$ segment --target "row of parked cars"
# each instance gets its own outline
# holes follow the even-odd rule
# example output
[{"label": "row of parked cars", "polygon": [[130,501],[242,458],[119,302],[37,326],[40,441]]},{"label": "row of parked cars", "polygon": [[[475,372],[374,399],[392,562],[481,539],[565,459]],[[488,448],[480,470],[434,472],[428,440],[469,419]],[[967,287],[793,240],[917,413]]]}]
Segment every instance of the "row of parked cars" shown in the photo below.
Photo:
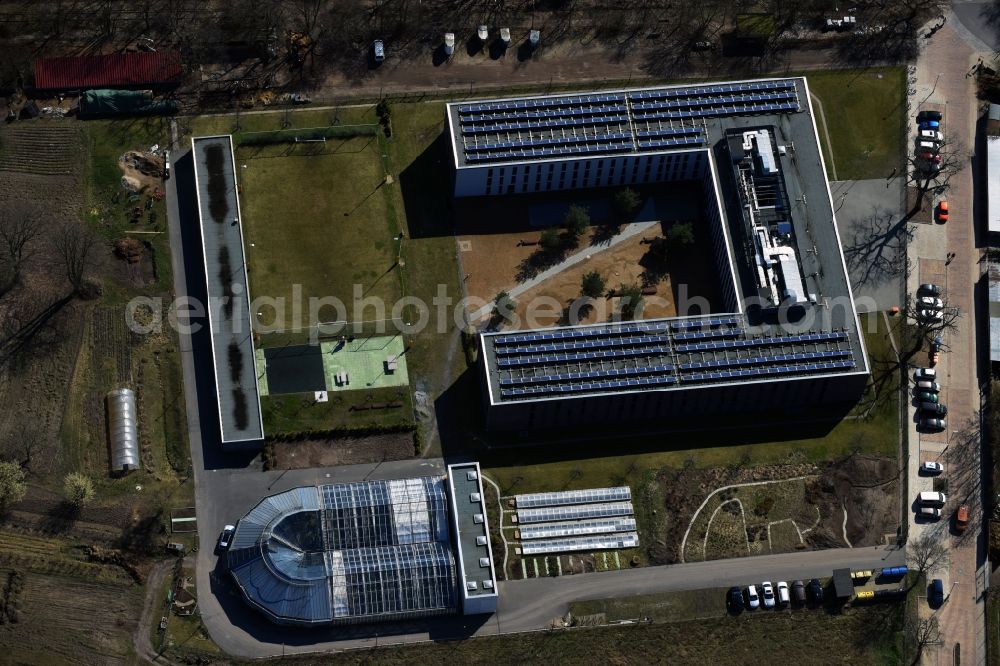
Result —
[{"label": "row of parked cars", "polygon": [[732,612],[740,612],[745,609],[754,610],[762,606],[766,608],[784,607],[791,604],[801,607],[810,603],[816,607],[823,602],[824,590],[818,579],[811,579],[808,584],[801,580],[794,581],[790,587],[786,581],[779,581],[775,584],[769,581],[761,582],[759,593],[756,585],[749,585],[744,589],[737,586],[730,588],[727,597],[727,605]]},{"label": "row of parked cars", "polygon": [[916,160],[917,166],[927,174],[935,174],[940,171],[942,159],[940,153],[940,148],[944,140],[940,124],[943,116],[939,112],[925,110],[919,112],[917,116],[918,130],[915,149]]},{"label": "row of parked cars", "polygon": [[933,323],[937,323],[943,321],[943,316],[942,312],[944,308],[943,298],[941,298],[942,290],[940,286],[935,284],[928,283],[919,285],[916,301],[918,320],[922,322]]},{"label": "row of parked cars", "polygon": [[[926,491],[918,493],[916,505],[918,516],[935,520],[941,518],[943,514],[943,508],[947,501],[946,493],[934,491]],[[969,510],[967,505],[961,505],[954,511],[954,530],[956,534],[961,534],[966,531],[969,521]],[[925,461],[919,468],[920,474],[932,476],[941,476],[946,470],[942,463],[934,461]]]}]

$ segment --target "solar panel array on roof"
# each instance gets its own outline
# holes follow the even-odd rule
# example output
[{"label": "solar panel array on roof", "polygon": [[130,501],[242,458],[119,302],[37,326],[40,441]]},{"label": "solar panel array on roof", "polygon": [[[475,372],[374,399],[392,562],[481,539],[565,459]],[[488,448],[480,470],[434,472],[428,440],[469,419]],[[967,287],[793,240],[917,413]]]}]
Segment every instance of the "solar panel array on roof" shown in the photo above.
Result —
[{"label": "solar panel array on roof", "polygon": [[518,531],[521,540],[530,540],[546,538],[556,538],[636,531],[636,522],[634,518],[622,517],[560,523],[544,523],[521,526]]},{"label": "solar panel array on roof", "polygon": [[278,623],[311,624],[445,612],[456,607],[456,564],[450,548],[446,492],[441,478],[417,478],[404,480],[372,481],[298,488],[264,499],[239,522],[227,558],[229,569],[248,601]]},{"label": "solar panel array on roof", "polygon": [[504,100],[457,105],[458,130],[462,156],[468,164],[552,158],[561,156],[614,154],[698,147],[706,143],[705,130],[701,123],[708,118],[747,114],[792,112],[800,109],[795,80],[783,80],[700,86],[691,86],[583,95],[567,95],[544,98]]},{"label": "solar panel array on roof", "polygon": [[583,504],[612,501],[631,501],[631,490],[629,486],[612,487],[565,491],[524,494],[514,496],[516,508],[535,508],[545,506],[559,506]]},{"label": "solar panel array on roof", "polygon": [[714,350],[746,348],[760,346],[786,344],[794,344],[812,342],[829,342],[846,340],[847,334],[841,331],[822,333],[810,333],[781,336],[772,336],[739,340],[719,341],[713,342],[676,345],[676,352],[710,351]]},{"label": "solar panel array on roof", "polygon": [[633,507],[631,501],[621,501],[596,504],[577,505],[518,509],[517,514],[519,524],[547,522],[559,522],[633,515]]},{"label": "solar panel array on roof", "polygon": [[638,547],[638,533],[630,532],[622,534],[591,536],[546,540],[528,541],[521,544],[522,555],[530,555],[564,552],[589,552],[597,550]]}]

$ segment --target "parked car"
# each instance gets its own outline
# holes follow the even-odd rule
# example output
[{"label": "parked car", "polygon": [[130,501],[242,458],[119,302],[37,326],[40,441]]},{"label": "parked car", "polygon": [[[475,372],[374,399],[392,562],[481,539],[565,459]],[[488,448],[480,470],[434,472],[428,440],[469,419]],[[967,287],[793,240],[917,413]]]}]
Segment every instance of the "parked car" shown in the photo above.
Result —
[{"label": "parked car", "polygon": [[936,309],[919,309],[918,314],[919,318],[926,322],[939,323],[943,321],[943,316],[940,310]]},{"label": "parked car", "polygon": [[928,379],[933,380],[936,378],[936,370],[932,368],[918,368],[914,373],[914,380],[916,381],[924,379]]},{"label": "parked car", "polygon": [[749,585],[746,590],[747,598],[747,608],[751,610],[757,609],[760,605],[760,598],[754,585]]},{"label": "parked car", "polygon": [[919,123],[917,127],[921,130],[938,130],[940,126],[940,122],[935,120],[926,120]]},{"label": "parked car", "polygon": [[742,611],[744,607],[744,603],[743,594],[741,588],[735,586],[730,588],[728,593],[727,604],[728,607],[731,612],[738,613]]},{"label": "parked car", "polygon": [[444,50],[445,54],[449,56],[453,55],[454,51],[455,41],[455,36],[453,32],[449,32],[444,34]]},{"label": "parked car", "polygon": [[940,416],[946,416],[948,412],[947,407],[943,404],[938,404],[927,402],[923,402],[918,405],[919,409],[925,413],[925,415]]},{"label": "parked car", "polygon": [[947,200],[942,200],[937,204],[936,214],[936,218],[939,223],[946,223],[949,218],[949,204]]},{"label": "parked car", "polygon": [[928,602],[931,607],[939,607],[944,601],[943,582],[940,578],[931,580],[928,592]]},{"label": "parked car", "polygon": [[944,466],[942,463],[934,461],[926,461],[920,465],[920,472],[931,475],[936,475],[944,472]]},{"label": "parked car", "polygon": [[961,534],[965,532],[968,526],[969,520],[969,510],[967,505],[960,505],[956,511],[955,516],[955,531],[957,534]]},{"label": "parked car", "polygon": [[918,306],[928,309],[939,310],[943,308],[943,303],[942,299],[928,296],[922,296],[917,298]]},{"label": "parked car", "polygon": [[226,525],[220,535],[217,546],[217,551],[221,552],[228,549],[231,544],[233,535],[236,529],[234,525]]},{"label": "parked car", "polygon": [[382,40],[375,40],[372,45],[373,59],[375,63],[382,63],[385,59],[385,51],[384,44]]},{"label": "parked car", "polygon": [[914,396],[918,401],[923,402],[939,403],[939,395],[935,393],[927,391],[915,391]]},{"label": "parked car", "polygon": [[938,519],[941,517],[942,513],[941,509],[936,507],[929,507],[925,506],[918,509],[918,515],[925,518],[934,519]]},{"label": "parked car", "polygon": [[164,150],[164,164],[163,177],[165,180],[170,178],[171,172],[170,154],[169,150]]},{"label": "parked car", "polygon": [[940,112],[931,110],[923,110],[918,113],[917,117],[917,121],[920,122],[934,121],[939,122],[942,120],[942,115]]},{"label": "parked car", "polygon": [[919,296],[928,296],[937,297],[941,296],[942,290],[940,286],[932,283],[924,283],[919,286],[917,292]]},{"label": "parked car", "polygon": [[787,582],[783,581],[779,581],[777,584],[777,595],[778,603],[783,606],[790,603],[790,591]]},{"label": "parked car", "polygon": [[802,580],[795,580],[792,585],[792,597],[795,603],[800,606],[805,604],[807,599],[805,584]]},{"label": "parked car", "polygon": [[917,500],[919,505],[924,506],[943,506],[947,501],[947,497],[944,493],[935,491],[923,491],[918,494]]},{"label": "parked car", "polygon": [[941,156],[934,150],[919,150],[917,154],[918,157],[934,164],[940,164],[942,160]]},{"label": "parked car", "polygon": [[930,352],[929,355],[929,365],[934,366],[939,362],[940,358],[939,352]]},{"label": "parked car", "polygon": [[762,594],[764,607],[769,608],[773,608],[775,605],[775,595],[772,583],[768,581],[764,581],[761,585]]},{"label": "parked car", "polygon": [[946,420],[938,418],[921,418],[918,425],[924,430],[934,432],[940,432],[946,429]]},{"label": "parked car", "polygon": [[824,591],[822,586],[818,579],[814,578],[810,580],[808,587],[810,597],[815,605],[819,605],[823,603],[824,599]]},{"label": "parked car", "polygon": [[939,393],[941,389],[941,385],[936,382],[928,380],[921,380],[916,383],[916,390],[923,390],[930,391],[935,393]]},{"label": "parked car", "polygon": [[489,34],[488,30],[488,26],[484,25],[480,25],[477,31],[477,35],[480,41],[485,44],[488,40]]}]

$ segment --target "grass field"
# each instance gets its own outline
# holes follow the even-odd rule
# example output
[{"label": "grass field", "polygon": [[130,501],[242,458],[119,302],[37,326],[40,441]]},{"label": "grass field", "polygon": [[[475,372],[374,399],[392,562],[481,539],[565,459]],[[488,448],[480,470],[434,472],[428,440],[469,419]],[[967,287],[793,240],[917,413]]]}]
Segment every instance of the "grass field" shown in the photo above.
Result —
[{"label": "grass field", "polygon": [[[322,154],[309,155],[295,148],[287,154],[284,144],[246,156],[241,148],[237,156],[241,169],[243,215],[251,297],[282,299],[288,309],[283,318],[262,307],[266,323],[280,329],[313,322],[293,322],[291,312],[295,298],[299,298],[303,313],[308,316],[308,298],[334,297],[346,305],[341,314],[330,308],[319,314],[322,321],[369,319],[384,319],[392,316],[392,308],[401,295],[396,259],[397,222],[389,214],[379,142],[374,136],[328,141]],[[362,299],[370,299],[372,306],[361,306]]]},{"label": "grass field", "polygon": [[[403,425],[413,423],[410,388],[402,387],[376,388],[330,394],[328,402],[316,403],[311,395],[298,394],[275,396],[262,396],[261,401],[265,430],[269,435],[281,432],[305,432],[311,430],[322,430],[340,427]],[[402,401],[402,407],[376,410],[358,410],[357,407],[369,403],[380,403]]]},{"label": "grass field", "polygon": [[[458,642],[437,642],[415,646],[383,647],[328,656],[324,664],[418,663],[429,666],[437,664],[546,664],[747,664],[765,662],[767,655],[789,663],[822,666],[841,664],[854,666],[899,664],[903,661],[897,645],[901,618],[900,606],[873,605],[838,615],[821,612],[774,613],[770,612],[747,613],[735,618],[725,616],[679,622],[663,621],[619,627],[586,628],[540,632],[509,637],[481,638]],[[282,663],[300,664],[315,663],[315,657],[283,659]]]},{"label": "grass field", "polygon": [[[903,163],[905,124],[906,70],[902,67],[880,68],[810,72],[805,73],[811,92],[821,100],[832,146],[833,160],[839,180],[850,180],[886,177]],[[816,122],[828,170],[831,164],[830,147],[826,142],[821,120],[817,113]]]}]

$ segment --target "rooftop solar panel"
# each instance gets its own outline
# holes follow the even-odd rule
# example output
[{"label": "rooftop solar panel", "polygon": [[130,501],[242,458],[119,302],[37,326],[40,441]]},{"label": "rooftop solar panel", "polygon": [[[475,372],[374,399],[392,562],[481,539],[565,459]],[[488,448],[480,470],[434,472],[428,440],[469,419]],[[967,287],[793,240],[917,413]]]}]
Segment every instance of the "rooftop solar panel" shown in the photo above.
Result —
[{"label": "rooftop solar panel", "polygon": [[743,340],[712,342],[676,345],[676,352],[707,351],[728,348],[743,348],[781,344],[793,344],[807,342],[829,342],[846,340],[847,336],[845,332],[839,331],[834,332],[814,333],[785,336],[774,336],[759,338],[754,338]]},{"label": "rooftop solar panel", "polygon": [[523,555],[533,555],[549,553],[574,552],[589,552],[597,550],[620,548],[635,548],[639,542],[637,533],[633,532],[626,533],[609,535],[573,537],[522,542],[521,547]]}]

